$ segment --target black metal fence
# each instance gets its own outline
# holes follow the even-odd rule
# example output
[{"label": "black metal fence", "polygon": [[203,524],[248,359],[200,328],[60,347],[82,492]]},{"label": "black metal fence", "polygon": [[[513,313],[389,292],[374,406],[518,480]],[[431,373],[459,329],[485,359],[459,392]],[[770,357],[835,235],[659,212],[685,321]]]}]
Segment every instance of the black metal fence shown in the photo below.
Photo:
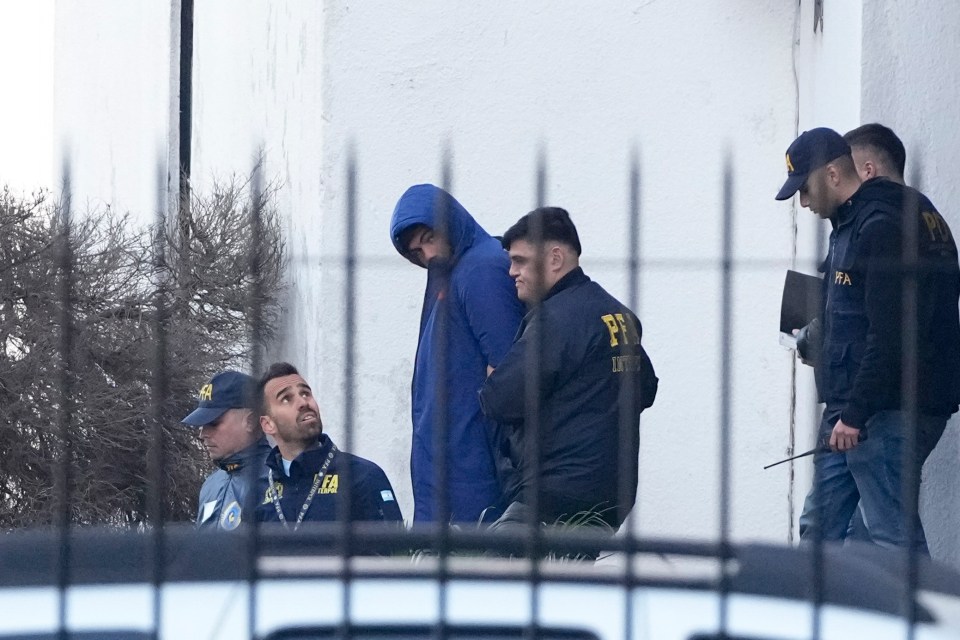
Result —
[{"label": "black metal fence", "polygon": [[[72,203],[69,165],[64,171],[59,270],[61,376],[57,379],[58,431],[64,447],[52,488],[61,506],[54,530],[10,533],[0,540],[0,590],[52,584],[59,588],[58,637],[86,637],[68,629],[68,592],[80,584],[149,582],[154,588],[154,626],[144,637],[159,637],[164,609],[163,586],[179,581],[246,581],[250,586],[281,577],[334,578],[347,587],[357,579],[391,580],[426,575],[439,584],[438,623],[420,631],[441,639],[473,633],[447,621],[446,584],[465,576],[457,560],[474,555],[470,580],[521,581],[531,586],[529,623],[502,629],[494,637],[552,637],[540,623],[539,586],[556,580],[620,586],[626,595],[624,627],[631,638],[636,614],[635,595],[649,586],[716,593],[720,621],[710,637],[730,637],[729,604],[740,593],[808,601],[812,606],[812,637],[821,638],[821,615],[830,604],[901,616],[910,623],[907,633],[912,638],[916,624],[936,622],[936,616],[920,602],[919,593],[928,589],[960,597],[960,581],[916,553],[876,552],[867,549],[835,547],[818,539],[800,550],[736,544],[731,540],[731,383],[734,366],[729,338],[720,343],[720,469],[716,495],[721,515],[716,543],[655,539],[625,531],[614,537],[596,530],[543,527],[533,519],[523,533],[501,533],[436,525],[418,525],[407,530],[349,521],[350,485],[348,480],[337,520],[292,531],[250,522],[232,535],[205,535],[169,521],[164,509],[167,468],[178,463],[165,453],[164,408],[170,400],[169,349],[165,319],[169,293],[161,285],[156,292],[155,336],[149,412],[152,428],[145,438],[149,481],[147,523],[140,531],[93,530],[73,525],[71,498],[78,490],[71,472],[75,440],[81,436],[73,423],[72,360],[74,349],[72,275],[76,267],[71,246]],[[733,173],[728,160],[722,186],[721,335],[730,337],[736,264],[733,252]],[[344,169],[346,239],[343,256],[346,276],[343,305],[352,318],[357,304],[357,271],[362,268],[357,247],[357,166],[351,154]],[[625,265],[630,285],[629,307],[636,308],[643,262],[640,250],[640,167],[635,155],[629,171],[629,256]],[[263,371],[265,346],[256,270],[260,264],[261,234],[254,232],[248,265],[252,282],[247,309],[252,372]],[[641,558],[659,556],[709,559],[717,564],[708,577],[666,579],[645,573]],[[344,340],[346,392],[345,450],[352,450],[356,410],[356,335],[346,330]],[[905,323],[903,383],[912,424],[916,424],[916,323]],[[549,571],[558,558],[590,555],[598,548],[624,559],[617,571],[597,572],[582,561],[561,578]],[[436,468],[440,502],[446,508],[447,471],[446,421],[437,419],[435,441],[441,454]],[[345,587],[341,623],[327,631],[339,637],[370,637],[371,629],[352,626],[350,590]],[[527,397],[527,433],[535,450],[542,440],[537,389]],[[260,230],[263,181],[258,164],[252,171],[251,228]],[[918,470],[905,464],[907,513],[916,511]],[[345,561],[372,547],[393,558],[382,567]],[[916,264],[905,266],[915,274],[905,290],[903,312],[912,319],[916,303]],[[158,177],[158,228],[167,227],[166,181]],[[249,636],[257,637],[258,589],[249,589]],[[537,204],[545,203],[546,161],[539,158],[536,173]],[[323,566],[306,563],[294,571],[284,562],[320,557],[343,560]],[[441,172],[443,185],[451,183],[451,164],[445,158]],[[409,627],[390,635],[383,626],[382,637],[411,637]],[[396,558],[411,558],[408,571],[396,570]],[[504,556],[516,559],[505,574],[502,565]],[[531,357],[531,374],[536,378],[537,357]],[[913,443],[908,441],[906,459],[913,459]],[[256,482],[256,470],[250,470],[249,482]],[[535,472],[532,496],[539,492]],[[915,523],[907,520],[911,539]]]}]

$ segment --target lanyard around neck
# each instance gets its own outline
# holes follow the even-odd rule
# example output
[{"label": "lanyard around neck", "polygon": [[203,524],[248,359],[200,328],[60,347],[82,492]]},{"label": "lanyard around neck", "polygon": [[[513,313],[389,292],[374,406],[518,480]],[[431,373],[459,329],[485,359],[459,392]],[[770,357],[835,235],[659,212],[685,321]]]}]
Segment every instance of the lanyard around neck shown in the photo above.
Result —
[{"label": "lanyard around neck", "polygon": [[[328,455],[320,469],[316,475],[312,486],[298,514],[293,530],[296,531],[304,519],[307,512],[314,498],[317,494],[321,484],[330,464],[338,450],[336,446],[331,443],[331,449]],[[285,528],[290,528],[280,505],[280,497],[278,493],[275,489],[273,471],[271,468],[268,474],[269,490],[270,496],[279,519]]]}]

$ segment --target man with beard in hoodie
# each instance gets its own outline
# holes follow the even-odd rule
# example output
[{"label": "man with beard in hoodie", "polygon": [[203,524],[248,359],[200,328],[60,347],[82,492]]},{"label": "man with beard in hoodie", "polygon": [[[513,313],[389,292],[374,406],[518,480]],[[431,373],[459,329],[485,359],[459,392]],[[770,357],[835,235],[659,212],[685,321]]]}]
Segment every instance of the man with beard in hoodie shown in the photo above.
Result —
[{"label": "man with beard in hoodie", "polygon": [[[483,417],[477,394],[486,377],[510,348],[524,312],[509,274],[509,260],[499,241],[489,235],[451,194],[433,185],[423,184],[410,187],[399,200],[392,215],[390,237],[399,254],[428,271],[412,385],[413,441],[411,455],[411,472],[415,506],[414,522],[474,522],[495,520],[516,487],[517,478],[499,425]],[[443,457],[438,449],[440,433],[444,434],[447,445]]]},{"label": "man with beard in hoodie", "polygon": [[[914,456],[912,469],[903,467],[904,450],[917,452],[917,433],[939,432],[960,403],[960,274],[956,245],[943,219],[920,192],[880,177],[862,182],[847,142],[834,130],[819,128],[804,132],[789,147],[785,158],[789,177],[775,198],[786,201],[799,191],[801,205],[832,223],[829,252],[823,265],[822,340],[816,371],[818,389],[825,404],[818,438],[828,441],[832,452],[815,456],[815,478],[800,519],[800,540],[843,540],[858,502],[870,539],[879,546],[923,548],[916,536],[911,543],[909,532],[920,528],[916,502],[919,469]],[[904,500],[904,482],[911,477],[912,500]],[[910,396],[902,394],[905,386],[915,387]]]}]

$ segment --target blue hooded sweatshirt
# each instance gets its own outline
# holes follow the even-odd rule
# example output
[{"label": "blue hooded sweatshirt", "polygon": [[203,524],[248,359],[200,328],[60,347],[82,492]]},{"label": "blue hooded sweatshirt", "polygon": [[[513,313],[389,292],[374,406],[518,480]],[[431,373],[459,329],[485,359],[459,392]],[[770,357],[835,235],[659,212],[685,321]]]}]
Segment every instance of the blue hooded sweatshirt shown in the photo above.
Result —
[{"label": "blue hooded sweatshirt", "polygon": [[425,184],[410,187],[398,201],[392,216],[390,231],[394,247],[407,258],[400,236],[414,225],[425,225],[450,242],[451,257],[434,259],[429,265],[412,386],[412,432],[411,473],[415,505],[414,523],[442,520],[438,491],[440,470],[437,464],[436,432],[446,404],[447,458],[447,488],[450,522],[478,522],[485,509],[492,507],[484,517],[496,517],[510,486],[516,479],[499,426],[482,415],[477,394],[486,379],[487,365],[495,367],[510,349],[525,311],[509,273],[509,259],[498,240],[490,236],[452,196],[436,186]]}]

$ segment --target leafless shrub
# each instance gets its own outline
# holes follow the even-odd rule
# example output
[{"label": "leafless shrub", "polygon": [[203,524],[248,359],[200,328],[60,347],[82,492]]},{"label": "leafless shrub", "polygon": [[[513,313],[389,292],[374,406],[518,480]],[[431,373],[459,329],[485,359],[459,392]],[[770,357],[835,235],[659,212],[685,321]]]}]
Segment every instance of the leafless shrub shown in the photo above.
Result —
[{"label": "leafless shrub", "polygon": [[[258,242],[253,244],[250,185],[234,180],[193,198],[191,226],[183,232],[156,228],[136,229],[127,218],[109,210],[74,216],[70,224],[70,297],[64,300],[59,258],[66,218],[47,194],[21,199],[4,190],[0,194],[0,529],[57,522],[59,510],[57,471],[67,471],[71,522],[135,527],[147,521],[150,491],[149,454],[156,414],[163,434],[161,483],[162,513],[173,521],[193,518],[199,484],[210,468],[192,430],[178,424],[195,403],[197,389],[215,372],[226,367],[245,368],[252,352],[250,309],[259,310],[261,339],[275,340],[283,288],[284,246],[271,188],[261,194]],[[167,392],[155,415],[152,403],[158,387]],[[69,409],[67,440],[61,428],[61,409]],[[71,336],[69,360],[62,352],[64,330]],[[249,257],[251,245],[260,247],[255,269]],[[71,321],[61,327],[65,305]]]}]

